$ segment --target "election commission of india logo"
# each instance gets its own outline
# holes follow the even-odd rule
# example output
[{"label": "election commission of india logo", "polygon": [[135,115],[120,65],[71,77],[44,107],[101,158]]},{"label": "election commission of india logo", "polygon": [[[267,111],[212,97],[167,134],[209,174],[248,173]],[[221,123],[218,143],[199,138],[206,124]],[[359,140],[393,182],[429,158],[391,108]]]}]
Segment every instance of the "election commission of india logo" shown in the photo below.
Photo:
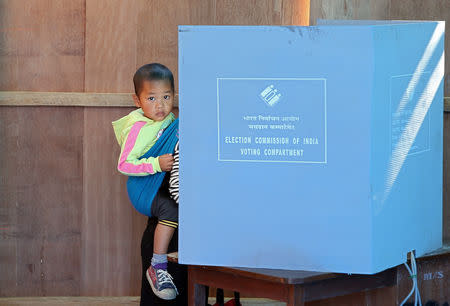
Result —
[{"label": "election commission of india logo", "polygon": [[275,88],[273,84],[267,86],[264,90],[260,92],[259,96],[267,105],[272,106],[279,102],[282,96],[278,89]]}]

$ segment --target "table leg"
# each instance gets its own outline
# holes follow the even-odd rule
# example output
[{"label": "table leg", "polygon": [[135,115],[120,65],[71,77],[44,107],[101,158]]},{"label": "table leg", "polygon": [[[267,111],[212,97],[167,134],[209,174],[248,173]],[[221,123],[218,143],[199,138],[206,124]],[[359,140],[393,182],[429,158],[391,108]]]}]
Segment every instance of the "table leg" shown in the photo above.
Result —
[{"label": "table leg", "polygon": [[204,301],[207,301],[207,288],[205,285],[197,284],[196,272],[194,268],[188,267],[189,271],[188,278],[189,278],[188,285],[188,294],[189,306],[204,306],[208,304]]},{"label": "table leg", "polygon": [[304,300],[304,296],[303,287],[302,287],[298,285],[289,285],[288,292],[287,302],[287,306],[303,306],[305,305]]}]

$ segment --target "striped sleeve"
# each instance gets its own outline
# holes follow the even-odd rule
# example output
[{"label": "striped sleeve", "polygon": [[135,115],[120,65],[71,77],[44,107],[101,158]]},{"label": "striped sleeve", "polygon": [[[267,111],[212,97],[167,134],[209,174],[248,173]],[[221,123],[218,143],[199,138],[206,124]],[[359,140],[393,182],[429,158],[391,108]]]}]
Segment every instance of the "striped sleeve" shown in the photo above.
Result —
[{"label": "striped sleeve", "polygon": [[147,144],[140,136],[141,131],[146,122],[142,121],[138,121],[133,125],[124,142],[122,145],[121,151],[118,163],[118,171],[129,176],[144,176],[161,172],[161,169],[159,163],[159,157],[153,157],[138,159],[145,153],[145,149]]},{"label": "striped sleeve", "polygon": [[178,204],[179,202],[179,142],[177,142],[174,153],[173,158],[174,156],[174,161],[171,172],[170,171],[169,189],[169,193],[173,200]]}]

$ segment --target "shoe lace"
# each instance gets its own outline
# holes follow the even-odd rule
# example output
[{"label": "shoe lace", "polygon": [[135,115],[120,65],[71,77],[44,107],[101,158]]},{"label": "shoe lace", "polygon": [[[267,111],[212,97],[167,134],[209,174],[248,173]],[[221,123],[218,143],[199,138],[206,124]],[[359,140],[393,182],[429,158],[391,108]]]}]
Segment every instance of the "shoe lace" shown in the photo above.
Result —
[{"label": "shoe lace", "polygon": [[160,284],[167,283],[171,284],[175,290],[177,295],[178,295],[178,291],[174,283],[173,284],[173,280],[172,276],[165,270],[163,269],[159,269],[155,272],[157,272],[158,281]]}]

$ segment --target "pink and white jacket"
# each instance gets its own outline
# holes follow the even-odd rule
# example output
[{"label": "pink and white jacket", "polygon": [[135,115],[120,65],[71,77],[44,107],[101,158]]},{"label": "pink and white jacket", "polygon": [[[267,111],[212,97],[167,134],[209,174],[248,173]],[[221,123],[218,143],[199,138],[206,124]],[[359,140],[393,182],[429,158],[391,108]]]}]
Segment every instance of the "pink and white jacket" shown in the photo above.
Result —
[{"label": "pink and white jacket", "polygon": [[121,147],[117,170],[123,174],[130,176],[144,176],[153,174],[157,172],[162,172],[159,163],[159,157],[153,157],[138,159],[154,145],[165,129],[176,119],[172,112],[162,121],[155,121],[144,116],[142,109],[140,108],[131,112],[127,115],[113,122],[112,123],[117,141]]}]

